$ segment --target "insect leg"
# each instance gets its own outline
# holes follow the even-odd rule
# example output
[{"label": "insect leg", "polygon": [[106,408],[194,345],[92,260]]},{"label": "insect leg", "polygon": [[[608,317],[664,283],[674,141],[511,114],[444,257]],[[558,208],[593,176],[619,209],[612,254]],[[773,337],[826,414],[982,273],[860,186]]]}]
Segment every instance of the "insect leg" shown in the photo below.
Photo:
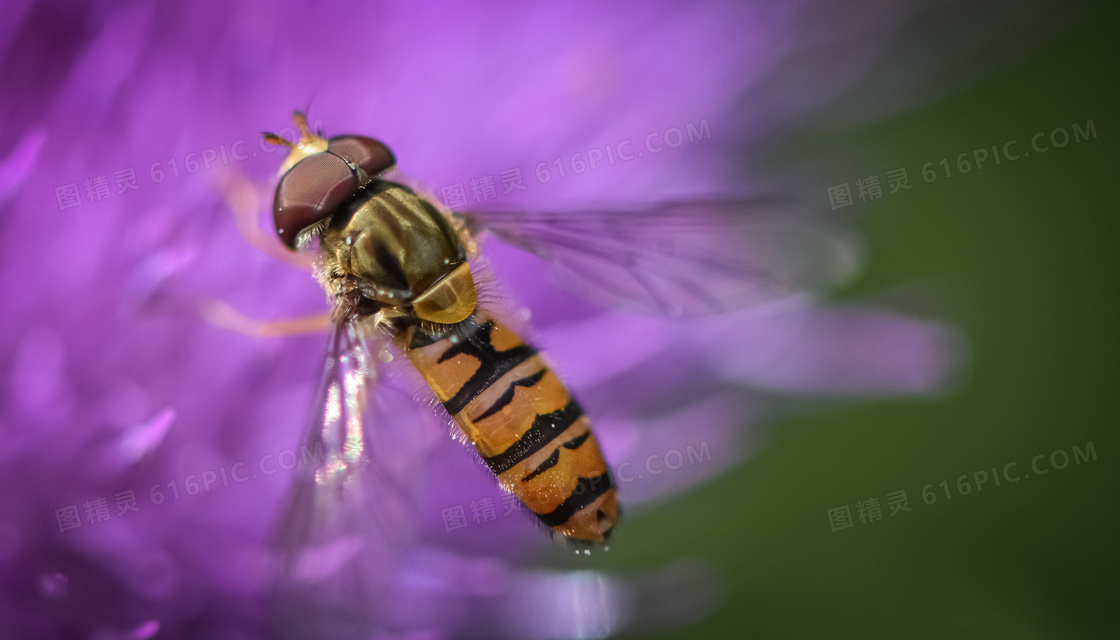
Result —
[{"label": "insect leg", "polygon": [[325,312],[310,316],[281,320],[263,321],[245,316],[224,301],[213,299],[207,299],[198,303],[197,311],[202,319],[213,326],[252,337],[261,338],[287,336],[321,332],[331,328],[331,313]]},{"label": "insect leg", "polygon": [[250,180],[239,172],[234,171],[219,179],[217,184],[232,212],[239,232],[248,244],[277,260],[307,271],[312,269],[314,258],[308,255],[287,249],[276,234],[265,231],[259,226],[260,198],[258,191]]}]

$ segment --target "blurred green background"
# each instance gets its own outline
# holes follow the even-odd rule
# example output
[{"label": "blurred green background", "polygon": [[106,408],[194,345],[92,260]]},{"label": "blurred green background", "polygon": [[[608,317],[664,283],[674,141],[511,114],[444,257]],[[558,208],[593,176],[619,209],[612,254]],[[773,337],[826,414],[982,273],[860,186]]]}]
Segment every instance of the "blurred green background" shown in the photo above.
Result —
[{"label": "blurred green background", "polygon": [[[683,557],[702,557],[722,570],[726,600],[714,614],[697,625],[657,637],[844,638],[1119,638],[1120,442],[1116,434],[1120,413],[1120,307],[1117,303],[1120,229],[1117,202],[1120,166],[1120,103],[1115,85],[1120,11],[1102,3],[1048,41],[982,81],[896,118],[816,142],[813,151],[860,157],[834,183],[872,174],[906,166],[914,189],[846,210],[858,215],[870,249],[864,275],[839,297],[861,301],[906,285],[929,285],[942,294],[935,309],[962,329],[970,341],[971,361],[957,389],[944,398],[845,402],[780,422],[763,437],[755,458],[705,487],[627,518],[625,544],[617,544],[595,564],[621,571],[663,566]],[[1097,138],[995,164],[961,175],[955,165],[958,154],[1017,139],[1017,152],[1030,151],[1030,137],[1093,120]],[[847,504],[856,518],[856,502],[874,496],[882,502],[883,520],[832,533],[826,511]],[[956,478],[1011,463],[1028,479],[958,495]],[[1037,476],[1028,468],[1033,457],[1063,449],[1068,455],[1092,442],[1098,459]],[[885,493],[905,488],[913,511],[889,517]],[[939,498],[931,506],[922,502],[921,489],[932,483]],[[932,161],[939,178],[924,183],[919,168]],[[938,484],[944,480],[953,488],[948,501]],[[936,162],[948,157],[952,178]]]}]

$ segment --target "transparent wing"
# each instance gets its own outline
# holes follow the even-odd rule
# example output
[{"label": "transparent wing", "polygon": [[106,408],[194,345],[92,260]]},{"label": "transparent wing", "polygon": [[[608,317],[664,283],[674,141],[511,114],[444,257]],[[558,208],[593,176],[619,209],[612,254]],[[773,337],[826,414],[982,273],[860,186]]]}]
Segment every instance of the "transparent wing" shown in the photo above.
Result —
[{"label": "transparent wing", "polygon": [[500,239],[551,262],[564,286],[593,300],[635,312],[663,315],[689,315],[723,311],[784,296],[799,291],[819,289],[838,283],[854,273],[859,258],[858,242],[835,221],[818,213],[800,212],[788,205],[757,199],[671,201],[630,208],[598,208],[559,212],[474,211],[460,214],[469,230],[488,231]]},{"label": "transparent wing", "polygon": [[273,596],[273,623],[280,638],[367,638],[376,624],[375,605],[384,591],[387,576],[392,575],[393,552],[402,531],[404,497],[393,482],[378,470],[376,447],[377,412],[370,413],[368,400],[377,380],[376,359],[369,357],[380,344],[372,329],[357,318],[344,318],[335,323],[329,339],[322,378],[312,402],[308,425],[297,459],[297,472],[282,516],[276,541],[276,581]]}]

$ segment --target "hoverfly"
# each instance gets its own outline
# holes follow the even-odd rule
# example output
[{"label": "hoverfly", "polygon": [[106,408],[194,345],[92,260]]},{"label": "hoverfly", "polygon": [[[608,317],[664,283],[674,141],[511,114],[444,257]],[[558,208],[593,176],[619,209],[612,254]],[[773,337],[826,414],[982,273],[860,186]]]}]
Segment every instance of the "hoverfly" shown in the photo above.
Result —
[{"label": "hoverfly", "polygon": [[[550,261],[569,282],[597,301],[638,312],[685,316],[769,300],[847,276],[855,262],[850,243],[818,221],[797,216],[758,200],[696,200],[612,209],[586,209],[572,212],[450,211],[398,177],[395,156],[383,142],[357,134],[326,138],[312,131],[300,112],[293,115],[301,137],[293,142],[265,133],[266,141],[290,148],[275,193],[273,212],[278,237],[289,250],[315,253],[314,272],[332,306],[326,365],[312,408],[307,441],[324,446],[322,462],[296,486],[281,528],[281,545],[304,556],[289,558],[285,574],[313,575],[308,547],[331,548],[333,554],[354,562],[361,544],[343,535],[325,541],[317,518],[345,518],[338,510],[358,508],[352,493],[361,491],[360,475],[370,459],[366,404],[378,381],[379,354],[394,348],[421,375],[465,442],[471,444],[503,489],[517,497],[554,535],[581,548],[605,544],[619,520],[619,494],[588,416],[544,357],[479,297],[475,270],[480,262],[479,237],[487,233]],[[354,532],[354,524],[334,527]]]}]

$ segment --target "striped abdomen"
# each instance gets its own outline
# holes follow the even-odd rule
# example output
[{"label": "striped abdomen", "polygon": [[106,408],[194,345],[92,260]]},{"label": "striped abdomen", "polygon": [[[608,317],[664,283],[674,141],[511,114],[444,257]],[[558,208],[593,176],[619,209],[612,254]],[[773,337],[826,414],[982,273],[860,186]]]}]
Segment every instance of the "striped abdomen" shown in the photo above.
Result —
[{"label": "striped abdomen", "polygon": [[593,543],[604,542],[618,519],[617,496],[609,471],[587,418],[556,375],[537,352],[509,328],[493,320],[473,316],[450,332],[431,336],[415,325],[402,336],[402,347],[501,484],[555,532],[572,539]]}]

